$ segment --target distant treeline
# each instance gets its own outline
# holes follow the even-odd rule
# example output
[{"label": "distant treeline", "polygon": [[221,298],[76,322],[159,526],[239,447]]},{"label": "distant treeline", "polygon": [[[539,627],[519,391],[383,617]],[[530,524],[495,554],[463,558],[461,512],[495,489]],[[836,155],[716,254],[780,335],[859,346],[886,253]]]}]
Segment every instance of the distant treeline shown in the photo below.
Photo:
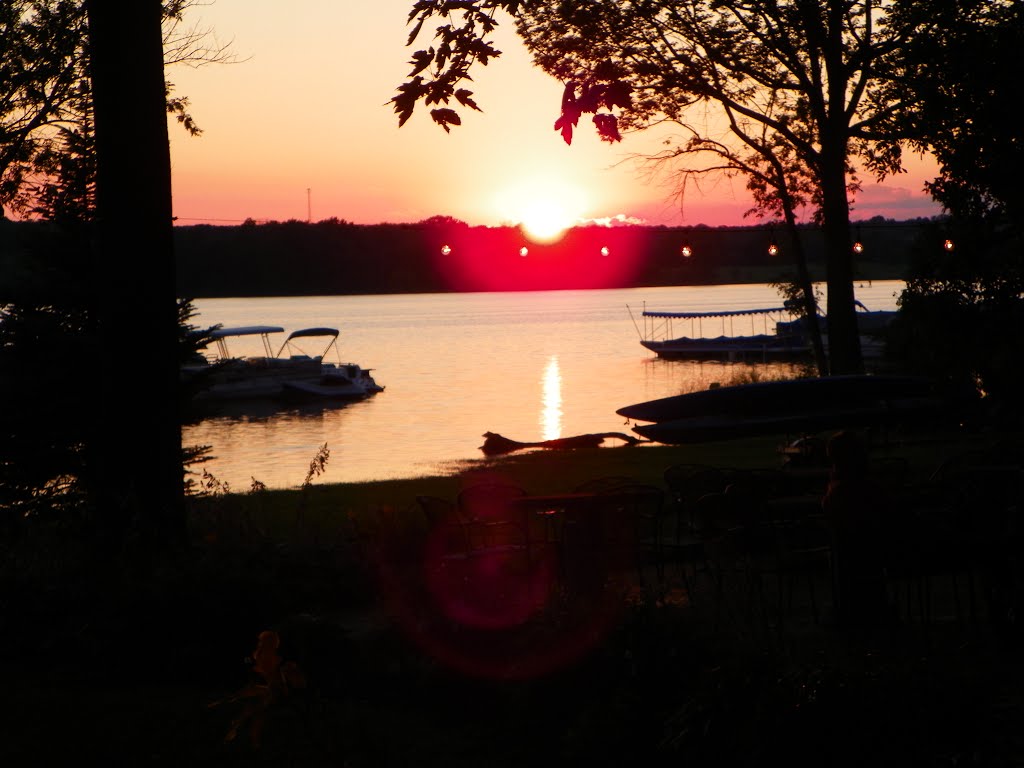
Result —
[{"label": "distant treeline", "polygon": [[[359,225],[335,219],[312,223],[292,221],[230,226],[196,225],[175,227],[178,296],[193,298],[241,296],[310,295],[508,290],[531,290],[782,281],[795,275],[790,244],[782,231],[765,226],[737,227],[704,227],[587,226],[571,229],[555,243],[535,243],[518,228],[471,226],[445,216],[414,224]],[[900,222],[878,218],[854,224],[852,235],[865,246],[856,263],[857,279],[903,278],[912,246],[930,221]],[[800,234],[815,278],[824,278],[820,230],[807,226]],[[0,247],[10,248],[28,225],[5,222],[0,227]],[[768,256],[768,245],[774,241],[780,249],[776,256]],[[681,253],[685,245],[693,252],[688,258]]]}]

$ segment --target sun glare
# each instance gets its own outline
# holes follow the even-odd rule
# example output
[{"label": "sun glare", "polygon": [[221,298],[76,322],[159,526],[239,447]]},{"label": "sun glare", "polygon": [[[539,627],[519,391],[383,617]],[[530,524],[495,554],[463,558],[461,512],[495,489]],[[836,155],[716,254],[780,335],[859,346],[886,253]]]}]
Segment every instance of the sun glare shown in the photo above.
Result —
[{"label": "sun glare", "polygon": [[551,201],[536,201],[525,207],[520,221],[526,234],[536,241],[546,242],[558,239],[566,230],[572,226],[576,218],[558,203]]},{"label": "sun glare", "polygon": [[584,196],[581,190],[560,179],[536,178],[506,187],[497,197],[497,207],[503,221],[507,221],[521,226],[528,237],[535,242],[551,242],[559,239],[564,232],[576,224],[582,216],[585,208]]}]

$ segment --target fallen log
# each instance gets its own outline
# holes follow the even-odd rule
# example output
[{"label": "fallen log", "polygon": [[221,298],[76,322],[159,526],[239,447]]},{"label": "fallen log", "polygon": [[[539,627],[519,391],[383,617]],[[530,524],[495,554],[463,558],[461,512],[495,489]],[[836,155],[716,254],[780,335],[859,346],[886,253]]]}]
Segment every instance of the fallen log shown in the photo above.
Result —
[{"label": "fallen log", "polygon": [[515,441],[493,432],[484,433],[485,442],[480,448],[486,455],[500,455],[527,448],[540,448],[558,450],[568,450],[597,447],[607,439],[620,439],[630,446],[649,441],[639,439],[633,436],[617,432],[597,433],[580,435],[535,442],[525,442]]}]

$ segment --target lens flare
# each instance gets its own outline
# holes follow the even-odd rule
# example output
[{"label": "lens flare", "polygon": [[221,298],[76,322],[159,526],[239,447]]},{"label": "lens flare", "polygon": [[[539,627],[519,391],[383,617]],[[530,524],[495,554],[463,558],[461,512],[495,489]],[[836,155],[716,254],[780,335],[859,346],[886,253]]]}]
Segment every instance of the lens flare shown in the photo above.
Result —
[{"label": "lens flare", "polygon": [[558,240],[581,219],[586,208],[585,195],[579,187],[563,179],[551,177],[533,177],[504,187],[497,195],[496,206],[502,219],[519,225],[530,239],[538,243],[550,243]]}]

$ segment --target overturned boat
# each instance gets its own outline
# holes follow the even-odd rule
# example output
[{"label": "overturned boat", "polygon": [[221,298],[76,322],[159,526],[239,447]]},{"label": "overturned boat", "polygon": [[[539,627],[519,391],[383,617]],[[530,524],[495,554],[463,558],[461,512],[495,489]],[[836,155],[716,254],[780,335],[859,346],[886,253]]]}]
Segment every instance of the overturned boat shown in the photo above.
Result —
[{"label": "overturned boat", "polygon": [[714,388],[635,404],[618,409],[617,414],[631,420],[652,423],[635,425],[632,431],[655,442],[679,444],[734,439],[760,435],[908,424],[936,425],[955,422],[967,403],[966,394],[948,391],[942,383],[929,378],[907,375],[882,375],[862,374],[766,382]]}]

